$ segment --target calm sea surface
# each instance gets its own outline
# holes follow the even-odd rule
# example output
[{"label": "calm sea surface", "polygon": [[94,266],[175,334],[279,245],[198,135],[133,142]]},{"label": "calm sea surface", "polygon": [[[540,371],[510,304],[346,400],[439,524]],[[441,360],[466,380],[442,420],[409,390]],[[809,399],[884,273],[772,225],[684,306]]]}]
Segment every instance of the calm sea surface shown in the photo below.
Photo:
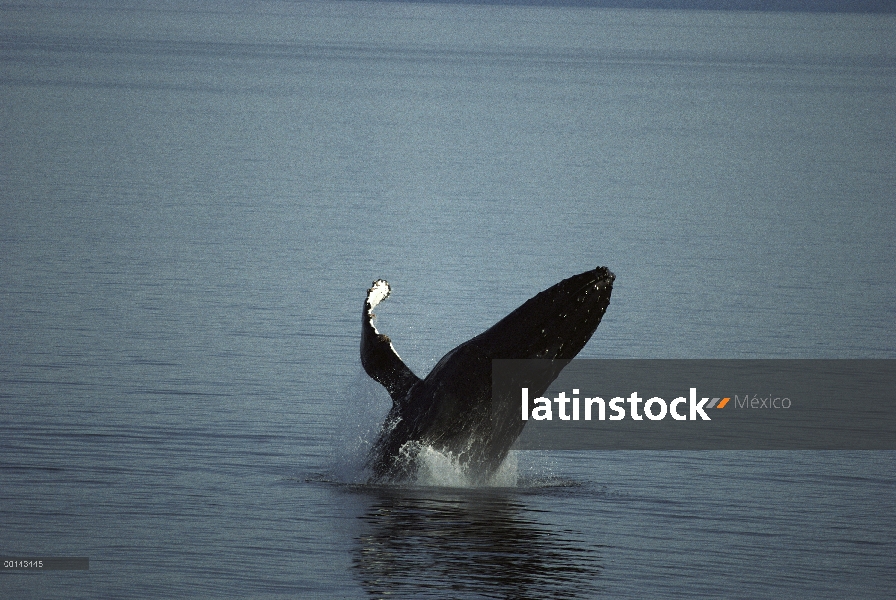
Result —
[{"label": "calm sea surface", "polygon": [[394,287],[377,320],[411,368],[424,375],[447,350],[483,330],[538,291],[583,270],[606,264],[618,275],[611,306],[583,358],[896,358],[896,17],[859,15],[598,10],[332,2],[78,3],[56,7],[0,3],[0,555],[89,556],[90,571],[0,574],[2,597],[403,598],[893,598],[896,589],[896,452],[520,452],[511,457],[509,486],[472,490],[435,465],[426,486],[375,487],[362,484],[357,465],[390,404],[386,393],[363,374],[358,355],[361,308],[369,282],[384,276]]}]

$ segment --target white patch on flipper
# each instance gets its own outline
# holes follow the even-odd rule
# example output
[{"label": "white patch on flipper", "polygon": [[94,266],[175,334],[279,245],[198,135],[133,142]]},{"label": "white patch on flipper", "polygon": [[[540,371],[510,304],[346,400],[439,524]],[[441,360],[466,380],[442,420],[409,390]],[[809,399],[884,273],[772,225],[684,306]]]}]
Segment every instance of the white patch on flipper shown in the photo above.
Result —
[{"label": "white patch on flipper", "polygon": [[372,310],[382,301],[388,297],[391,291],[389,284],[385,280],[379,279],[373,283],[371,288],[369,289],[367,298],[368,310]]},{"label": "white patch on flipper", "polygon": [[[391,292],[391,288],[387,281],[382,279],[379,279],[373,282],[372,287],[368,290],[367,301],[367,318],[375,333],[381,335],[373,323],[373,315],[372,310],[381,302],[387,298]],[[390,339],[389,342],[389,347],[396,357],[400,358]]]}]

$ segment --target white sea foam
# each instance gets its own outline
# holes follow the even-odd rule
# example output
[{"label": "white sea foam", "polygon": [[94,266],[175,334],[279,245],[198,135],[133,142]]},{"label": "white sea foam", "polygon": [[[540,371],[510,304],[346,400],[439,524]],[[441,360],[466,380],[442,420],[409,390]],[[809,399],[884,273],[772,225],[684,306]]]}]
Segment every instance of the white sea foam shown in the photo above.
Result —
[{"label": "white sea foam", "polygon": [[416,481],[417,485],[437,487],[467,488],[482,487],[516,487],[518,482],[518,463],[515,451],[510,453],[495,473],[485,480],[480,479],[468,473],[453,455],[443,453],[429,446],[424,446],[418,453],[416,457],[418,467]]}]

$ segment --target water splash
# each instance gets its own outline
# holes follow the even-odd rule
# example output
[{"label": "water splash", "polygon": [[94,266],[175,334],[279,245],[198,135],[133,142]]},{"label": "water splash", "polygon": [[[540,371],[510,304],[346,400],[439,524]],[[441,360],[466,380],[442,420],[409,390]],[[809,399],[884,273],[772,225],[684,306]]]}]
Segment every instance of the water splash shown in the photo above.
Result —
[{"label": "water splash", "polygon": [[416,484],[421,486],[436,487],[466,488],[493,487],[518,487],[518,458],[515,452],[510,453],[495,473],[488,478],[484,480],[470,476],[459,462],[456,457],[448,453],[443,453],[429,446],[425,446],[417,452],[417,471]]},{"label": "water splash", "polygon": [[365,466],[370,451],[382,431],[382,414],[388,410],[389,400],[382,389],[360,369],[343,394],[351,398],[352,410],[346,412],[340,424],[341,434],[333,442],[333,456],[326,480],[351,486],[408,488],[483,489],[513,488],[520,489],[567,487],[571,483],[554,475],[556,468],[553,458],[539,452],[529,451],[524,452],[512,450],[495,473],[485,479],[477,474],[468,472],[456,456],[429,446],[410,441],[402,448],[400,460],[407,462],[408,469],[399,469],[416,475],[401,482],[369,484],[371,473]]}]

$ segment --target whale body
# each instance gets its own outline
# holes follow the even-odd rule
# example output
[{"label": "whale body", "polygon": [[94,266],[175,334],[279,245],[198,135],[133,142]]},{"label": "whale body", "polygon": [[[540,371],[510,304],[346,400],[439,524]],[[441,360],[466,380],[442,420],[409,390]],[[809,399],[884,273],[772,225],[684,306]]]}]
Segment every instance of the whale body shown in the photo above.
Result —
[{"label": "whale body", "polygon": [[449,351],[436,365],[425,379],[418,378],[404,363],[395,350],[389,337],[378,332],[373,323],[373,309],[390,295],[392,289],[384,279],[376,280],[368,291],[362,316],[361,362],[368,375],[385,387],[394,403],[366,460],[373,481],[396,481],[414,477],[416,453],[427,446],[455,458],[472,481],[486,480],[498,469],[526,423],[520,418],[519,399],[492,399],[492,359],[546,359],[548,367],[531,376],[527,382],[531,396],[541,395],[569,361],[577,355],[594,333],[608,307],[615,277],[606,267],[599,267],[564,280],[534,296],[489,329]]}]

